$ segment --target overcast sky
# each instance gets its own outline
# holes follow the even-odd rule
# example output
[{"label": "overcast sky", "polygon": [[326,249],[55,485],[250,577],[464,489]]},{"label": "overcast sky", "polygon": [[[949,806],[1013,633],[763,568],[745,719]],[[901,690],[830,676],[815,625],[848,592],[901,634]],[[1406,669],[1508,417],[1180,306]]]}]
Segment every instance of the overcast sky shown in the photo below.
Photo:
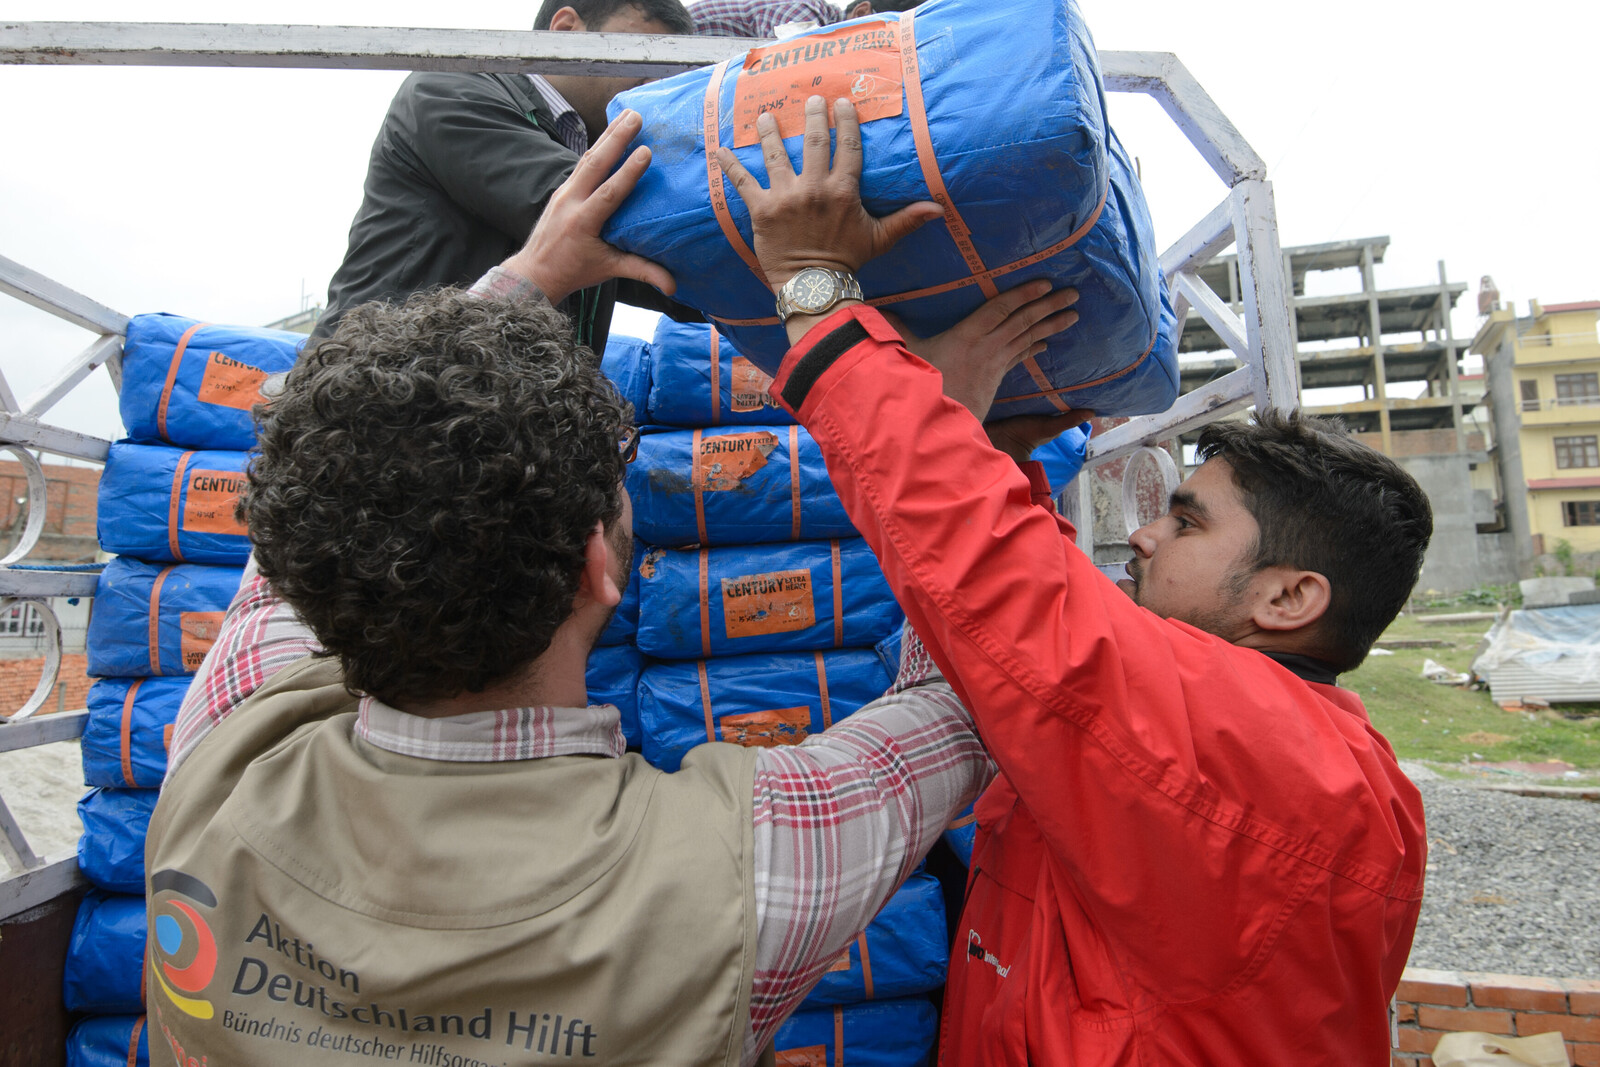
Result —
[{"label": "overcast sky", "polygon": [[[1377,279],[1386,288],[1432,284],[1441,258],[1454,278],[1471,284],[1453,320],[1459,334],[1474,330],[1478,276],[1492,273],[1505,297],[1551,303],[1600,298],[1599,130],[1595,120],[1595,48],[1600,8],[1582,0],[1524,0],[1520,4],[1378,0],[1293,3],[1275,0],[1081,0],[1099,48],[1176,52],[1269,165],[1285,245],[1388,234],[1392,242]],[[402,74],[371,72],[0,66],[0,253],[124,312],[171,311],[220,322],[260,325],[323,300],[328,279],[342,257],[374,133]],[[537,3],[484,0],[472,5],[350,0],[236,0],[224,5],[176,0],[0,0],[0,20],[215,21],[223,11],[240,22],[529,28]],[[1111,120],[1141,168],[1161,244],[1175,239],[1224,195],[1224,188],[1152,101],[1112,95]],[[0,296],[0,367],[21,398],[91,341],[89,334]],[[58,423],[101,435],[113,434],[114,402],[104,376],[54,410]],[[1314,291],[1356,288],[1357,279],[1333,275]]]}]

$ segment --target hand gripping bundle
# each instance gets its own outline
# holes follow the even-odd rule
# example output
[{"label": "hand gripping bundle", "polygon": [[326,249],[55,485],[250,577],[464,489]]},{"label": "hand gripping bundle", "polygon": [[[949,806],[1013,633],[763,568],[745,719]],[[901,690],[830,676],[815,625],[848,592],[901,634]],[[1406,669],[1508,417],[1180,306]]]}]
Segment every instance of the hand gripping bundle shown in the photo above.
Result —
[{"label": "hand gripping bundle", "polygon": [[653,164],[605,230],[606,240],[665,265],[679,282],[675,297],[708,313],[741,354],[771,375],[789,346],[754,252],[748,212],[712,157],[724,145],[755,175],[765,174],[754,121],[770,111],[798,166],[807,96],[851,99],[860,117],[864,159],[860,193],[868,211],[879,216],[921,199],[939,202],[945,217],[913,233],[859,272],[867,302],[895,311],[921,337],[946,330],[994,294],[1036,277],[1080,289],[1080,323],[1005,378],[996,415],[1090,409],[1109,416],[1164,411],[1177,396],[1175,321],[1167,304],[1147,206],[1130,163],[1106,123],[1101,75],[1092,41],[1073,0],[1016,0],[1002,13],[975,0],[932,0],[909,12],[880,14],[831,26],[621,94],[611,109],[633,108],[645,117],[639,142],[653,148]]},{"label": "hand gripping bundle", "polygon": [[71,1011],[92,1013],[76,1025],[67,1045],[70,1064],[148,1063],[148,1038],[143,1017],[144,838],[166,768],[173,723],[191,680],[216,638],[227,608],[236,592],[251,548],[235,512],[256,430],[251,410],[295,362],[304,337],[280,331],[210,325],[171,315],[141,315],[130,319],[124,349],[120,411],[131,438],[113,445],[100,484],[98,518],[100,547],[117,555],[99,577],[87,640],[88,668],[98,678],[89,696],[83,747],[85,782],[94,787],[80,802],[79,866],[95,888],[81,905],[67,961],[64,992]]}]

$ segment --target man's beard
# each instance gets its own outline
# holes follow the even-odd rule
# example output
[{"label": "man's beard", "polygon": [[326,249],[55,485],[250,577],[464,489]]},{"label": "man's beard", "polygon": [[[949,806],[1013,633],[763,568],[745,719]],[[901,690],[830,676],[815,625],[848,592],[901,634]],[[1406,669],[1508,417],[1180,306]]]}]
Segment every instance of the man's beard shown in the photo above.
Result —
[{"label": "man's beard", "polygon": [[[614,557],[621,561],[619,588],[625,599],[627,586],[632,576],[633,540],[631,535],[614,539],[608,535],[607,542]],[[611,607],[600,627],[596,630],[588,651],[592,653],[595,648],[599,646],[600,639],[609,626],[617,610],[621,605],[621,601]],[[616,544],[613,540],[620,540],[622,544]]]}]

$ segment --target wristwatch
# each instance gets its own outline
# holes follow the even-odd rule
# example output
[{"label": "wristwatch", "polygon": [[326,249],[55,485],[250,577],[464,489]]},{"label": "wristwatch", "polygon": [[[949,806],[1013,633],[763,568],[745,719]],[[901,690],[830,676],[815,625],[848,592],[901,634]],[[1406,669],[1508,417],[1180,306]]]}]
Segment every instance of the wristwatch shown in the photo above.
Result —
[{"label": "wristwatch", "polygon": [[819,267],[808,267],[793,276],[779,288],[776,299],[777,315],[784,321],[795,314],[821,314],[847,299],[862,300],[862,291],[858,280],[853,274]]}]

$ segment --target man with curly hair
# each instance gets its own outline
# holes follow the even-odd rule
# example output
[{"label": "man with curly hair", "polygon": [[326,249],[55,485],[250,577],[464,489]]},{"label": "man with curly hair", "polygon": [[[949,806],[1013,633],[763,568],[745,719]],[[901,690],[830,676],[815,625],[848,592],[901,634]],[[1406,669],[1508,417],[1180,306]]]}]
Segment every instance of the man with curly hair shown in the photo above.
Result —
[{"label": "man with curly hair", "polygon": [[[627,409],[552,303],[600,277],[632,276],[670,292],[674,281],[659,266],[604,245],[599,228],[646,168],[648,149],[622,157],[641,120],[628,111],[604,134],[553,199],[525,247],[466,293],[448,290],[354,310],[295,367],[266,411],[245,505],[255,560],[175,724],[168,779],[149,831],[150,1017],[180,1062],[335,1064],[359,1055],[437,1065],[596,1059],[607,1064],[753,1064],[784,1019],[921,860],[950,818],[979,793],[992,770],[954,694],[911,656],[893,693],[800,746],[772,750],[703,745],[669,775],[624,752],[617,709],[588,706],[584,661],[620,597],[628,570],[631,513],[622,480],[633,434]],[[879,223],[884,247],[918,220],[904,211]],[[1031,315],[1004,302],[988,311],[1013,327]]]}]

